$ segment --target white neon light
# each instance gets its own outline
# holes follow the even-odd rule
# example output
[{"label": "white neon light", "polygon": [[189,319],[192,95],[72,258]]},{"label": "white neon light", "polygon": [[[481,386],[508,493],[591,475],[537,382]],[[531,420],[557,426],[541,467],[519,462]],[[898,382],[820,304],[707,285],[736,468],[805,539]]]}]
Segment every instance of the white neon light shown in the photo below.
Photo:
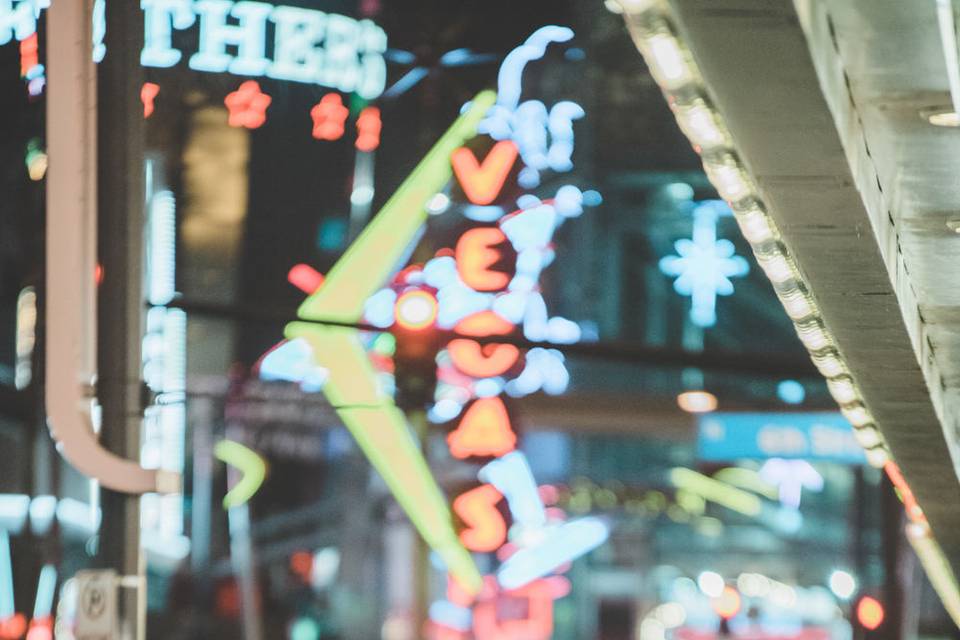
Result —
[{"label": "white neon light", "polygon": [[30,530],[36,536],[41,536],[46,534],[50,529],[56,515],[57,501],[55,496],[47,495],[45,496],[36,496],[29,504]]},{"label": "white neon light", "polygon": [[816,492],[822,491],[824,487],[824,479],[809,462],[802,460],[790,460],[778,458],[772,458],[764,463],[759,472],[762,479],[767,482],[778,487],[780,502],[785,506],[792,509],[798,509],[801,502],[802,493],[804,489]]},{"label": "white neon light", "polygon": [[[267,19],[273,10],[272,6],[264,2],[220,0],[195,0],[193,8],[200,18],[200,50],[189,59],[189,66],[197,71],[220,72],[229,71],[236,75],[259,76],[265,74],[270,64],[265,55],[266,31]],[[228,45],[236,45],[238,53],[235,57],[226,51]],[[227,23],[228,16],[239,20],[239,24],[233,25]]]},{"label": "white neon light", "polygon": [[269,77],[307,82],[314,82],[318,70],[323,64],[323,52],[314,46],[322,40],[326,22],[324,13],[300,8],[283,6],[274,8],[271,17],[275,24],[274,62],[267,72]]},{"label": "white neon light", "polygon": [[92,9],[92,58],[94,63],[99,63],[104,59],[106,52],[106,47],[104,41],[106,33],[106,17],[105,13],[106,5],[106,0],[95,0]]},{"label": "white neon light", "polygon": [[514,451],[485,465],[478,473],[479,480],[492,484],[507,500],[514,522],[525,528],[542,528],[546,523],[546,516],[536,483],[524,454],[518,451]]},{"label": "white neon light", "polygon": [[37,23],[42,10],[50,7],[50,0],[0,0],[0,45],[7,44],[13,37],[20,42],[36,33]]},{"label": "white neon light", "polygon": [[[277,6],[264,2],[224,0],[141,0],[145,18],[145,46],[140,57],[143,66],[172,67],[180,61],[183,54],[173,46],[173,31],[190,29],[199,20],[199,49],[189,59],[189,68],[204,72],[226,72],[246,76],[265,76],[277,79],[327,86],[371,100],[383,93],[386,82],[386,64],[383,55],[387,47],[387,34],[371,20],[358,21],[346,16],[297,7]],[[268,23],[274,24],[273,60],[266,56]]]},{"label": "white neon light", "polygon": [[57,576],[57,571],[54,565],[46,564],[41,569],[39,576],[36,596],[34,606],[33,617],[35,620],[49,617],[52,612],[56,590]]},{"label": "white neon light", "polygon": [[542,541],[535,545],[521,549],[503,563],[497,573],[497,580],[504,589],[518,589],[535,580],[547,575],[562,565],[572,561],[604,543],[609,535],[608,526],[601,520],[590,516],[545,529]]},{"label": "white neon light", "polygon": [[8,619],[15,615],[14,586],[13,580],[12,563],[9,534],[6,530],[0,529],[0,620]]},{"label": "white neon light", "polygon": [[144,12],[145,26],[145,46],[141,53],[141,62],[142,66],[165,67],[175,66],[182,56],[181,52],[172,47],[172,28],[182,30],[191,27],[196,19],[190,0],[141,0],[141,7]]}]

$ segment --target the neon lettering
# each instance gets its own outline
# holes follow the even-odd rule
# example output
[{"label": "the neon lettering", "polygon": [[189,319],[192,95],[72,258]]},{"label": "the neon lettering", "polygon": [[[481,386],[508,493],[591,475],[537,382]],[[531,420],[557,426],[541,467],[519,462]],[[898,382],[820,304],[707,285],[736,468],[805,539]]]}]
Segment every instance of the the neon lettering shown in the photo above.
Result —
[{"label": "the neon lettering", "polygon": [[521,549],[504,562],[497,573],[498,582],[506,589],[517,589],[552,572],[561,566],[585,554],[605,542],[609,534],[608,526],[597,518],[586,517],[544,530],[544,537],[538,544]]},{"label": "the neon lettering", "polygon": [[459,459],[475,456],[501,456],[513,450],[516,444],[516,437],[511,425],[509,415],[503,402],[499,397],[477,399],[465,412],[457,429],[448,435],[448,444],[452,455]]},{"label": "the neon lettering", "polygon": [[514,522],[526,528],[537,529],[546,525],[546,517],[542,501],[531,470],[523,453],[515,451],[485,465],[479,472],[478,477],[494,486],[507,500]]},{"label": "the neon lettering", "polygon": [[[502,592],[488,586],[488,592],[493,592],[478,602],[474,609],[473,619],[474,623],[473,629],[476,638],[484,640],[548,640],[553,633],[553,609],[554,593],[547,581],[539,580],[519,589]],[[504,599],[521,599],[527,601],[526,615],[523,619],[500,620],[498,614],[498,601]]]},{"label": "the neon lettering", "polygon": [[507,242],[507,236],[497,227],[478,227],[468,231],[461,236],[456,245],[456,261],[459,274],[464,283],[477,291],[500,291],[510,283],[510,275],[491,269],[502,257],[502,251],[496,247]]},{"label": "the neon lettering", "polygon": [[481,164],[470,149],[464,148],[457,149],[451,157],[451,163],[455,174],[467,198],[475,205],[490,205],[501,191],[508,175],[514,164],[518,154],[517,146],[511,141],[501,141],[494,145]]},{"label": "the neon lettering", "polygon": [[145,26],[144,30],[145,45],[141,53],[141,62],[142,66],[165,67],[175,66],[182,56],[181,52],[172,47],[172,29],[186,29],[192,26],[196,19],[190,0],[141,0],[141,7],[144,12]]},{"label": "the neon lettering", "polygon": [[[197,0],[194,4],[194,9],[200,16],[200,49],[189,59],[189,66],[195,70],[214,72],[228,71],[233,74],[255,76],[264,75],[271,63],[265,56],[266,22],[273,10],[272,6],[264,2],[219,0]],[[229,45],[237,46],[238,56],[231,56],[226,50]],[[238,25],[227,24],[228,16],[240,20]]]},{"label": "the neon lettering", "polygon": [[481,345],[475,341],[466,339],[455,339],[448,344],[447,349],[453,364],[459,371],[466,375],[477,378],[488,378],[501,375],[509,370],[518,360],[521,353],[516,346],[508,344],[493,344]]},{"label": "the neon lettering", "polygon": [[322,40],[326,23],[326,14],[318,11],[293,7],[282,6],[272,9],[271,18],[275,25],[274,60],[266,74],[273,78],[291,80],[307,83],[317,81],[317,70],[323,66],[323,51],[315,46]]},{"label": "the neon lettering", "polygon": [[458,496],[453,503],[453,510],[468,527],[460,533],[460,539],[469,550],[476,552],[491,552],[496,550],[506,541],[507,529],[503,516],[496,508],[496,504],[503,499],[503,495],[492,485],[483,485]]}]

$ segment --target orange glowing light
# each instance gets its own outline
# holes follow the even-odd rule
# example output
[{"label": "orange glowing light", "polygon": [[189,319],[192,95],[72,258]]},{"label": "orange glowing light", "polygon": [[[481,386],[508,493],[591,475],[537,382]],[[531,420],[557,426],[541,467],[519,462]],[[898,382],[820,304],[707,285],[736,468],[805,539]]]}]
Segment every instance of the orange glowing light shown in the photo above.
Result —
[{"label": "orange glowing light", "polygon": [[[486,640],[549,640],[553,630],[553,612],[554,588],[547,580],[539,579],[518,590],[499,592],[494,578],[486,577],[485,597],[478,602],[473,613],[473,630],[476,638]],[[518,619],[500,620],[498,615],[501,605],[512,600],[526,600],[526,617]]]},{"label": "orange glowing light", "polygon": [[355,144],[356,149],[365,152],[372,152],[379,146],[382,124],[379,107],[366,107],[359,115],[356,122],[357,130],[357,138]]},{"label": "orange glowing light", "polygon": [[27,621],[24,615],[19,612],[13,615],[0,620],[0,640],[19,640],[27,630]]},{"label": "orange glowing light", "polygon": [[[477,378],[485,378],[499,375],[510,369],[520,358],[520,350],[512,344],[495,344],[481,345],[475,341],[466,339],[455,339],[449,343],[447,349],[453,364],[461,373]],[[460,321],[455,328],[456,332],[462,335],[484,336],[509,334],[514,329],[513,325],[492,311],[485,311],[467,317]]]},{"label": "orange glowing light", "polygon": [[31,621],[29,630],[26,636],[26,640],[53,640],[53,621],[48,615],[47,617],[37,618]]},{"label": "orange glowing light", "polygon": [[731,619],[739,613],[742,603],[741,596],[733,586],[725,585],[720,596],[712,599],[711,603],[714,611],[723,619]]},{"label": "orange glowing light", "polygon": [[506,541],[507,527],[503,517],[496,505],[504,496],[492,485],[483,485],[460,495],[453,501],[453,509],[468,527],[460,533],[460,539],[469,550],[483,553],[495,551]]},{"label": "orange glowing light", "polygon": [[483,311],[468,316],[460,321],[456,326],[456,332],[461,335],[477,337],[484,337],[494,335],[505,335],[514,330],[514,325],[493,311]]},{"label": "orange glowing light", "polygon": [[896,463],[892,461],[888,461],[884,467],[885,472],[896,489],[899,496],[904,505],[905,512],[911,521],[917,523],[926,523],[927,521],[922,509],[919,505],[911,489],[903,476],[901,471]]},{"label": "orange glowing light", "polygon": [[418,331],[432,326],[437,317],[438,307],[436,299],[428,292],[420,290],[411,290],[400,295],[395,304],[395,315],[397,324],[404,329]]},{"label": "orange glowing light", "polygon": [[472,151],[464,147],[457,149],[451,156],[452,168],[465,194],[471,203],[479,205],[489,205],[497,198],[517,158],[518,150],[513,141],[505,140],[496,143],[487,155],[482,164],[478,162]]},{"label": "orange glowing light", "polygon": [[323,96],[319,102],[312,108],[310,114],[313,121],[312,136],[317,139],[332,141],[341,138],[344,134],[346,120],[349,114],[349,109],[344,106],[341,96],[336,93],[330,93]]},{"label": "orange glowing light", "polygon": [[490,456],[499,457],[515,449],[517,438],[512,428],[510,419],[503,401],[498,397],[477,399],[465,412],[457,429],[450,433],[447,439],[451,454],[458,459],[464,459],[473,456]]},{"label": "orange glowing light", "polygon": [[486,378],[501,375],[510,369],[519,360],[520,352],[516,346],[508,344],[493,344],[481,345],[475,341],[466,339],[457,339],[450,342],[447,347],[452,363],[458,370],[466,375],[477,378]]},{"label": "orange glowing light", "polygon": [[313,567],[314,558],[312,554],[306,551],[297,551],[292,554],[289,561],[291,572],[299,577],[305,582],[309,582]]},{"label": "orange glowing light", "polygon": [[253,80],[249,80],[242,83],[237,90],[227,95],[224,102],[229,111],[228,124],[234,127],[244,127],[250,129],[254,129],[263,125],[266,120],[266,110],[272,102],[272,97],[262,92],[259,83]]},{"label": "orange glowing light", "polygon": [[150,82],[145,82],[142,86],[140,96],[143,106],[144,119],[151,117],[155,109],[155,99],[161,89],[158,84]]},{"label": "orange glowing light", "polygon": [[712,393],[705,391],[688,391],[678,395],[677,400],[678,406],[683,410],[690,413],[708,413],[716,410],[718,405],[717,398]]},{"label": "orange glowing light", "polygon": [[478,227],[465,232],[458,241],[455,252],[458,272],[463,282],[477,291],[496,291],[504,289],[510,283],[510,275],[490,268],[502,258],[502,251],[494,247],[507,241],[506,235],[497,227]]},{"label": "orange glowing light", "polygon": [[306,294],[311,295],[315,293],[320,287],[324,280],[324,276],[312,267],[304,263],[300,263],[291,268],[288,273],[288,281]]},{"label": "orange glowing light", "polygon": [[20,73],[21,77],[26,77],[32,68],[39,65],[39,57],[38,34],[35,32],[21,41],[19,47],[21,61],[20,66]]},{"label": "orange glowing light", "polygon": [[866,629],[871,631],[876,629],[882,624],[885,617],[885,613],[884,608],[879,601],[869,596],[864,596],[857,605],[856,613],[859,623]]}]

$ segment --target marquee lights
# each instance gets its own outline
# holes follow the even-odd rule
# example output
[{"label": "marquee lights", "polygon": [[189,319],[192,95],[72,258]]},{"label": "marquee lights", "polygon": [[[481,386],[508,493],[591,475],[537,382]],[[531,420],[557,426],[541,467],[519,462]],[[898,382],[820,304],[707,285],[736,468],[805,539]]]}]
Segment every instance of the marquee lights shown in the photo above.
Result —
[{"label": "marquee lights", "polygon": [[874,427],[874,418],[866,407],[859,389],[850,375],[848,367],[825,324],[819,309],[790,251],[781,241],[781,235],[774,221],[768,214],[758,188],[737,156],[731,136],[720,113],[713,106],[695,61],[678,36],[669,5],[661,0],[617,0],[633,40],[674,112],[681,127],[702,159],[705,172],[721,196],[730,206],[745,238],[749,241],[759,264],[773,285],[776,293],[816,366],[827,379],[828,388],[846,415],[855,416],[854,426],[858,431],[869,428],[870,434],[863,441],[876,443],[865,452],[871,465],[882,469],[890,458],[886,445]]},{"label": "marquee lights", "polygon": [[[387,37],[384,31],[370,20],[355,20],[346,16],[290,6],[277,6],[264,2],[220,0],[141,0],[145,21],[145,44],[141,57],[141,65],[156,67],[171,67],[179,63],[184,54],[173,47],[173,32],[191,29],[199,22],[199,48],[188,60],[189,68],[205,72],[229,72],[236,75],[271,78],[331,87],[345,93],[355,93],[365,100],[376,99],[384,90],[386,79],[386,66],[383,55],[387,47]],[[236,48],[236,55],[228,52],[228,48]],[[272,48],[272,59],[267,56],[268,48]]]}]

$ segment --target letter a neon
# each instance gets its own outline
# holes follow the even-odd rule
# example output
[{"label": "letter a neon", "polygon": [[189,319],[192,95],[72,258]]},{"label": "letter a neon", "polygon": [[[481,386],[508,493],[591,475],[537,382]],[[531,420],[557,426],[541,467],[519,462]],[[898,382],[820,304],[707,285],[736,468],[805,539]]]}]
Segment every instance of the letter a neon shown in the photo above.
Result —
[{"label": "letter a neon", "polygon": [[499,397],[477,399],[466,411],[457,429],[448,435],[448,444],[452,455],[460,460],[472,456],[502,456],[515,448],[517,438],[514,432],[505,406]]}]

